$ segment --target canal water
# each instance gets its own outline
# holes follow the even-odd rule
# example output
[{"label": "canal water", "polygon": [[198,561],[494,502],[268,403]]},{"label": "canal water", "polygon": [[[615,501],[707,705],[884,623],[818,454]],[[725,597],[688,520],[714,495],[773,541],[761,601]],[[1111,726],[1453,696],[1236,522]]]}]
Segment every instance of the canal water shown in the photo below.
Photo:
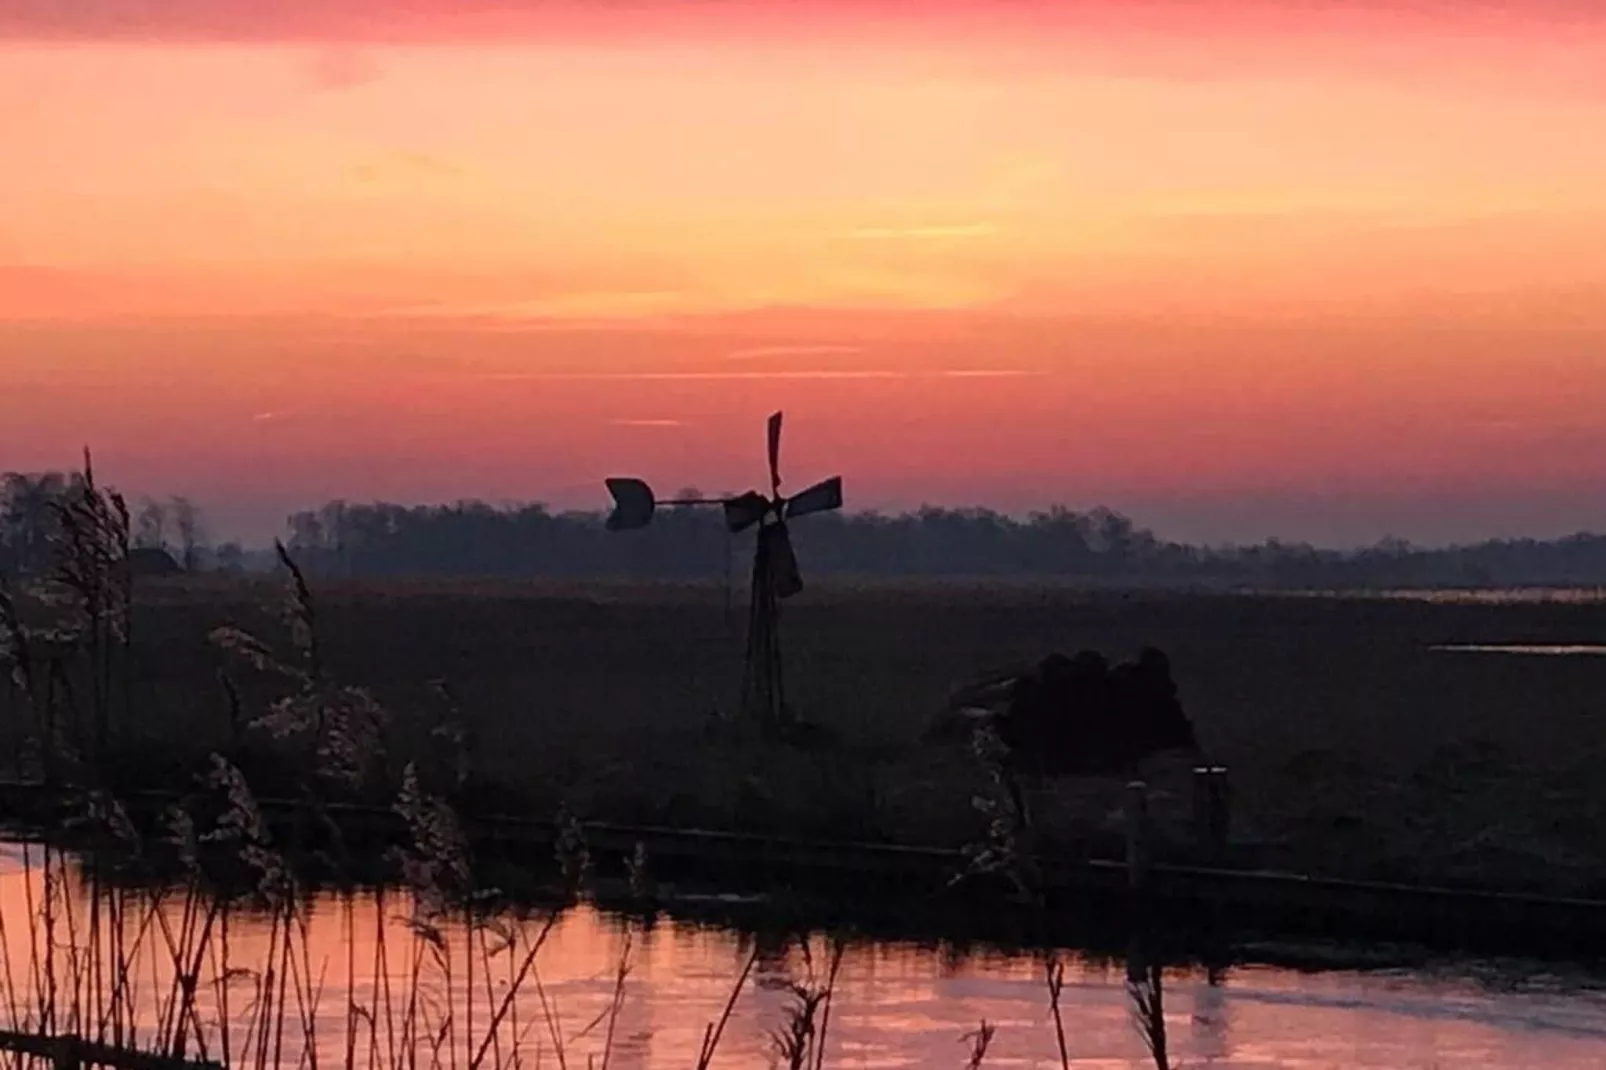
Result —
[{"label": "canal water", "polygon": [[[235,1064],[273,1065],[260,1055],[245,1059],[267,970],[276,963],[308,995],[288,998],[277,1064],[337,1066],[407,1066],[397,1035],[410,998],[422,1053],[415,1065],[495,1066],[602,1067],[651,1069],[695,1067],[710,1026],[735,999],[710,1068],[776,1066],[775,1039],[797,997],[792,985],[817,986],[826,979],[832,950],[824,938],[759,938],[730,929],[660,916],[651,924],[580,905],[561,914],[515,986],[541,916],[469,930],[448,921],[422,930],[408,924],[413,902],[404,892],[319,897],[294,924],[289,955],[266,915],[235,913],[214,925],[212,946],[184,958],[200,964],[196,1020],[214,1059],[228,1030]],[[1176,1067],[1273,1068],[1529,1067],[1564,1070],[1606,1066],[1606,991],[1585,972],[1518,962],[1458,961],[1410,968],[1314,971],[1244,964],[1213,972],[1177,967],[1161,973],[1162,1015],[1171,1064]],[[823,1067],[963,1067],[983,1021],[993,1033],[983,1067],[1061,1066],[1043,956],[896,942],[848,943],[835,976]],[[10,845],[0,855],[2,1027],[35,1029],[49,948],[57,1030],[106,1019],[106,1000],[89,995],[118,958],[147,1038],[158,1029],[177,947],[199,928],[179,894],[154,902],[134,892],[113,922],[103,902],[96,916],[80,876],[69,866],[48,873],[38,849]],[[1069,1063],[1082,1068],[1153,1067],[1125,963],[1065,953],[1060,1006]],[[452,1041],[432,1050],[429,1036]]]}]

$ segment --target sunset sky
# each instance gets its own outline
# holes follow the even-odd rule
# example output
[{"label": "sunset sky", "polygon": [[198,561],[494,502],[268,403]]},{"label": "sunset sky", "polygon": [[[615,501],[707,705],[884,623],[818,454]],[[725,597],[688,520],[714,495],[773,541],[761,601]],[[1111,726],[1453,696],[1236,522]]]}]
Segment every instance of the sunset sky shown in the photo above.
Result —
[{"label": "sunset sky", "polygon": [[1395,534],[1429,542],[1606,527],[1606,9],[1592,0],[1259,0],[751,0],[72,0],[0,0],[0,470],[69,466],[87,442],[111,479],[132,492],[191,494],[223,534],[267,539],[289,509],[335,497],[421,501],[477,497],[603,507],[603,476],[640,473],[664,488],[743,489],[762,478],[763,416],[788,411],[785,472],[793,487],[839,470],[853,507],[1111,505],[1173,537],[1218,540],[1278,536],[1344,544]]}]

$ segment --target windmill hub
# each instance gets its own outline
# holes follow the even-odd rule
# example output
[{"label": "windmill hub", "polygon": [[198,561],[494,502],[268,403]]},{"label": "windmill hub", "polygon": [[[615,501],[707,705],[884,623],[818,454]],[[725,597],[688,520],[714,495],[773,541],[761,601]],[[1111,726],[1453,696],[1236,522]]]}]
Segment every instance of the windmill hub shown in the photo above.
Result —
[{"label": "windmill hub", "polygon": [[605,525],[612,532],[648,527],[658,506],[720,506],[727,529],[734,534],[756,526],[756,533],[743,698],[744,709],[767,728],[778,728],[789,719],[783,699],[778,623],[779,601],[801,592],[803,584],[788,530],[788,520],[843,507],[842,478],[837,475],[812,485],[790,497],[782,496],[779,470],[782,412],[770,416],[767,427],[767,451],[770,486],[769,495],[753,490],[734,497],[657,500],[647,482],[633,477],[614,477],[605,481],[615,505]]}]

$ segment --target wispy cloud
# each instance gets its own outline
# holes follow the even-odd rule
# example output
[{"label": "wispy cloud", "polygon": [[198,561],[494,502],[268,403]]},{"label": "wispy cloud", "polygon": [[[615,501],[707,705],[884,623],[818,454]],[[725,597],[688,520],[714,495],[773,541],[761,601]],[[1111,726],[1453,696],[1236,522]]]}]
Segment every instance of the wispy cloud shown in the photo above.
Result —
[{"label": "wispy cloud", "polygon": [[846,232],[841,236],[855,240],[927,240],[988,237],[997,233],[997,228],[991,224],[983,223],[961,224],[857,228]]},{"label": "wispy cloud", "polygon": [[335,91],[356,88],[378,81],[381,75],[379,67],[366,51],[347,45],[334,45],[317,52],[307,64],[306,71],[313,86],[318,90]]},{"label": "wispy cloud", "polygon": [[779,345],[763,346],[740,349],[727,354],[726,359],[732,361],[745,361],[779,357],[849,355],[859,354],[864,351],[861,346],[817,344],[815,345]]},{"label": "wispy cloud", "polygon": [[883,369],[838,369],[714,371],[538,372],[499,372],[481,374],[480,379],[496,382],[580,381],[683,381],[798,380],[902,380],[944,378],[1009,378],[1043,376],[1050,373],[1042,370],[1006,368],[975,369],[964,368],[909,371]]},{"label": "wispy cloud", "polygon": [[358,182],[371,183],[390,177],[417,177],[427,179],[452,179],[462,174],[461,169],[449,161],[430,154],[404,150],[395,150],[375,159],[358,164],[351,168],[349,174]]},{"label": "wispy cloud", "polygon": [[481,378],[499,382],[542,381],[695,381],[730,380],[830,379],[858,380],[910,378],[910,373],[889,370],[841,369],[815,369],[805,370],[726,371],[671,371],[661,372],[639,371],[597,373],[579,372],[521,372],[487,373]]},{"label": "wispy cloud", "polygon": [[678,429],[686,426],[682,420],[664,418],[623,418],[609,420],[608,423],[613,426],[636,428],[663,429]]},{"label": "wispy cloud", "polygon": [[945,378],[968,378],[973,379],[1034,377],[1044,376],[1049,373],[1043,370],[1011,368],[982,368],[980,369],[946,369],[936,373]]},{"label": "wispy cloud", "polygon": [[451,303],[402,306],[386,310],[391,317],[476,320],[491,324],[540,329],[542,323],[555,320],[602,319],[617,318],[638,319],[655,315],[675,314],[696,305],[698,295],[677,290],[659,289],[608,291],[580,291],[555,293],[530,300],[489,304]]}]

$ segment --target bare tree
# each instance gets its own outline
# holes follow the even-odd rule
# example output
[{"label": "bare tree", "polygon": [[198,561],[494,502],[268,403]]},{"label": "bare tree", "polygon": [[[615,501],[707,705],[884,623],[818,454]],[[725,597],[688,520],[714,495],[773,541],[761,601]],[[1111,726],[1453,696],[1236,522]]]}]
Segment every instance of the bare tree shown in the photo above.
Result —
[{"label": "bare tree", "polygon": [[136,523],[135,546],[145,549],[166,550],[168,533],[168,509],[162,502],[147,497],[141,503]]},{"label": "bare tree", "polygon": [[337,570],[344,573],[349,571],[348,548],[349,511],[346,501],[337,499],[324,505],[319,512],[319,521],[326,549],[331,553],[333,562]]},{"label": "bare tree", "polygon": [[316,554],[325,548],[324,526],[318,512],[314,510],[302,510],[291,515],[286,523],[290,533],[290,550],[299,555]]},{"label": "bare tree", "polygon": [[239,542],[231,541],[224,543],[217,547],[216,554],[216,566],[219,571],[232,574],[237,574],[244,571],[245,553]]},{"label": "bare tree", "polygon": [[48,560],[50,538],[55,522],[53,505],[62,500],[69,487],[67,478],[59,472],[32,473],[7,473],[3,478],[3,505],[0,510],[4,525],[4,541],[8,544],[16,566],[24,571],[42,568]]},{"label": "bare tree", "polygon": [[202,524],[199,510],[187,497],[176,496],[171,499],[170,505],[184,569],[188,571],[194,571],[198,568],[202,533]]}]

